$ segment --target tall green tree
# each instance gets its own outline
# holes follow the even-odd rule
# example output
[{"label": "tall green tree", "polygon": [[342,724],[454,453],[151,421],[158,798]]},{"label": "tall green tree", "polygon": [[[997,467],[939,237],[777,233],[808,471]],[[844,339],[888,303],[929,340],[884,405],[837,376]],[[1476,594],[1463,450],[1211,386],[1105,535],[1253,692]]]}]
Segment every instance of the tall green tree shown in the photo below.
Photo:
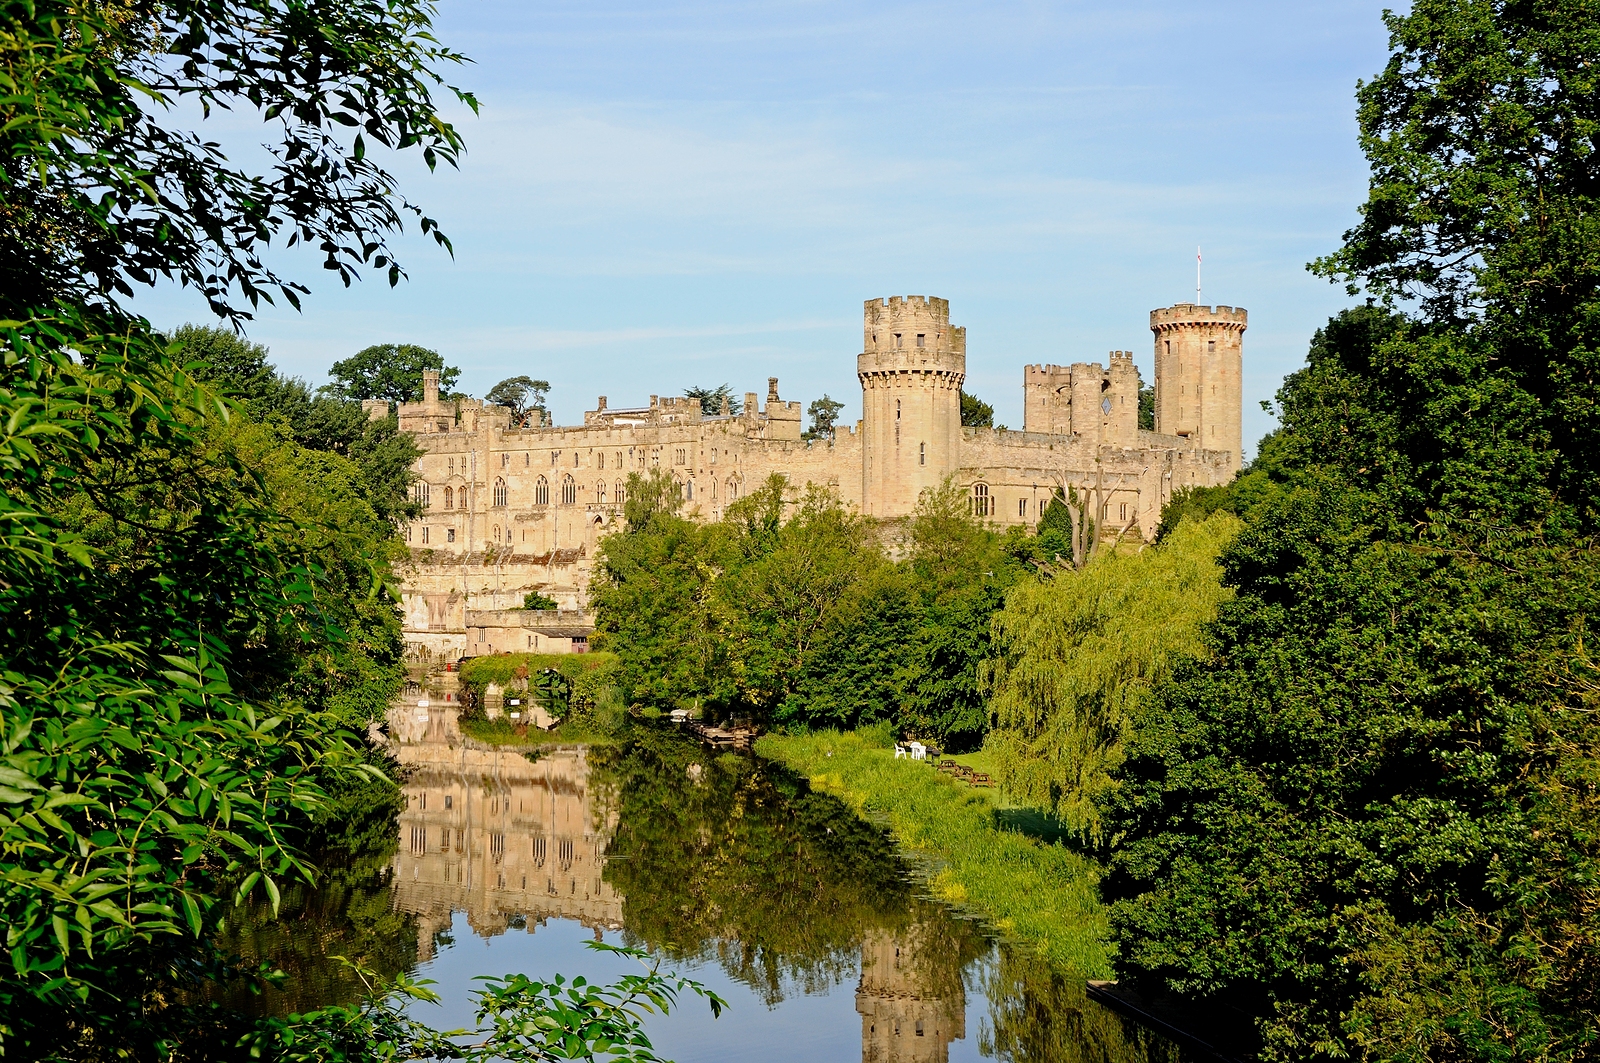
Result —
[{"label": "tall green tree", "polygon": [[835,427],[838,416],[844,405],[824,394],[821,398],[812,402],[807,411],[811,419],[811,424],[805,438],[816,440],[830,440],[834,438]]},{"label": "tall green tree", "polygon": [[993,406],[962,390],[960,397],[960,408],[961,422],[964,427],[993,427]]},{"label": "tall green tree", "polygon": [[[409,208],[375,158],[386,145],[453,161],[461,142],[430,99],[439,66],[459,59],[428,36],[428,6],[356,3],[306,12],[263,3],[160,3],[131,8],[46,3],[0,4],[0,341],[0,515],[0,700],[0,758],[0,911],[12,960],[0,974],[0,1046],[20,1058],[126,1053],[136,1058],[173,1054],[168,1020],[145,1005],[174,991],[173,971],[219,972],[206,940],[233,895],[278,896],[282,883],[306,875],[297,830],[328,801],[324,783],[364,760],[337,720],[306,705],[288,688],[296,659],[343,641],[325,595],[341,593],[319,564],[321,529],[297,526],[239,440],[228,439],[222,404],[120,300],[162,276],[199,289],[221,317],[241,322],[261,299],[297,301],[303,289],[262,262],[261,250],[279,235],[321,246],[325,266],[347,279],[368,266],[401,278],[386,243]],[[263,170],[240,169],[181,123],[180,100],[206,108],[255,107],[270,116],[276,152]]]},{"label": "tall green tree", "polygon": [[[1600,1019],[1596,957],[1600,955],[1600,848],[1593,829],[1600,746],[1587,642],[1595,608],[1593,369],[1600,253],[1592,150],[1600,37],[1593,3],[1512,4],[1470,0],[1424,0],[1389,16],[1392,61],[1359,95],[1362,139],[1373,173],[1361,223],[1319,268],[1375,294],[1376,304],[1341,314],[1314,338],[1306,365],[1281,390],[1282,427],[1271,443],[1276,489],[1234,508],[1254,513],[1222,561],[1235,598],[1220,607],[1206,661],[1184,665],[1155,693],[1101,814],[1118,845],[1106,883],[1127,975],[1240,1007],[1257,1018],[1268,1059],[1575,1060],[1594,1058]],[[1382,302],[1416,299],[1413,316]]]},{"label": "tall green tree", "polygon": [[1101,827],[1095,799],[1111,786],[1146,697],[1154,685],[1169,676],[1176,662],[1203,654],[1202,630],[1227,596],[1217,556],[1243,523],[1227,512],[1183,523],[1162,545],[1134,553],[1103,552],[1080,571],[1058,561],[1043,580],[1025,580],[1013,586],[992,621],[994,651],[981,673],[994,723],[983,745],[993,755],[998,778],[1010,794],[1054,812],[1074,829],[1096,835]]},{"label": "tall green tree", "polygon": [[485,396],[485,402],[503,406],[510,410],[513,424],[520,424],[535,410],[543,411],[550,386],[547,381],[533,379],[525,374],[499,381]]},{"label": "tall green tree", "polygon": [[731,385],[726,383],[715,387],[697,386],[686,388],[684,393],[685,397],[698,400],[701,406],[702,414],[706,416],[717,416],[721,414],[724,402],[728,404],[730,414],[739,414],[742,409],[742,401],[734,395]]},{"label": "tall green tree", "polygon": [[391,344],[370,345],[349,358],[334,363],[329,372],[332,379],[326,390],[335,397],[352,400],[382,399],[392,404],[418,402],[423,398],[423,373],[428,370],[439,371],[441,394],[449,394],[459,377],[460,369],[445,365],[442,355],[430,349],[410,344]]}]

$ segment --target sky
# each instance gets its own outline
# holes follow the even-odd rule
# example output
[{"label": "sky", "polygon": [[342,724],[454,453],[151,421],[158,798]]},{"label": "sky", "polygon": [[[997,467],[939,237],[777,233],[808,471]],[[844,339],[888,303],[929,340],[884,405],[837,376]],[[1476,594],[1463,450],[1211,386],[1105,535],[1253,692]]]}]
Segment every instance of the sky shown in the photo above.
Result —
[{"label": "sky", "polygon": [[[449,108],[468,145],[458,172],[403,159],[395,168],[405,192],[439,220],[455,245],[453,258],[411,231],[395,243],[411,279],[392,290],[378,275],[344,290],[312,255],[287,251],[278,261],[313,290],[302,311],[266,307],[247,330],[282,370],[321,384],[331,363],[373,343],[420,343],[463,370],[458,388],[476,395],[519,373],[548,380],[556,422],[578,423],[600,394],[615,408],[722,382],[764,395],[771,375],[785,399],[839,398],[848,422],[861,415],[855,369],[864,300],[909,293],[945,297],[968,338],[966,390],[994,404],[996,421],[1020,429],[1024,365],[1104,360],[1109,350],[1132,349],[1147,383],[1153,375],[1149,310],[1195,299],[1197,248],[1203,253],[1203,302],[1244,307],[1244,429],[1247,447],[1273,426],[1261,404],[1302,361],[1309,337],[1350,298],[1304,266],[1337,247],[1365,195],[1367,170],[1356,143],[1353,90],[1387,59],[1381,2],[909,4],[778,0],[744,3],[650,3],[441,0],[436,35],[474,61],[447,74],[481,100],[481,115]],[[134,306],[161,327],[212,320],[194,294],[165,286],[139,296]],[[250,132],[237,126],[212,132],[229,144]]]}]

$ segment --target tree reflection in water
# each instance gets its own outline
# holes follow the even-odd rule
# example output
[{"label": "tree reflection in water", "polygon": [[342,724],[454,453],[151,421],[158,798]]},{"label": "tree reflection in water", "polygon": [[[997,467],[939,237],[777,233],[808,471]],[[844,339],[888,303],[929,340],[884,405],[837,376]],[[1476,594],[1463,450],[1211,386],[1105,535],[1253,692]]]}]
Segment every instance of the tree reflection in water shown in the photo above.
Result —
[{"label": "tree reflection in water", "polygon": [[[994,945],[979,926],[922,895],[918,877],[883,831],[783,767],[748,756],[714,753],[677,731],[634,726],[622,746],[527,755],[431,734],[396,743],[395,754],[408,773],[398,807],[375,802],[325,838],[324,876],[317,891],[286,890],[280,919],[254,907],[231,918],[223,940],[249,962],[271,961],[291,975],[284,991],[227,1001],[253,1011],[289,1011],[357,996],[344,968],[327,957],[347,954],[388,975],[413,968],[447,944],[453,913],[464,912],[475,935],[488,938],[555,918],[575,920],[597,933],[620,928],[625,938],[678,963],[713,962],[772,1008],[794,994],[825,993],[855,978],[864,1063],[941,1063],[973,1024],[982,1054],[1017,1063],[1171,1063],[1173,1047],[1084,996],[1082,979],[1062,976],[1026,953]],[[969,993],[989,1005],[971,1024],[965,1010]]]}]

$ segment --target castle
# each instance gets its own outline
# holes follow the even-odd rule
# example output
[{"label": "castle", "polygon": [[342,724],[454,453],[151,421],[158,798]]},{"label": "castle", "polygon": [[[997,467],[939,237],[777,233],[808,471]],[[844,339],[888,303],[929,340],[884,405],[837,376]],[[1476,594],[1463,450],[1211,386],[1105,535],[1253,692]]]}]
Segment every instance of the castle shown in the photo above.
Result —
[{"label": "castle", "polygon": [[[862,390],[862,419],[822,440],[802,439],[802,403],[780,399],[777,378],[769,378],[764,404],[747,392],[741,411],[705,414],[699,399],[650,397],[649,405],[614,409],[603,395],[581,425],[511,424],[511,411],[476,400],[440,400],[437,373],[425,374],[423,401],[399,406],[399,424],[422,448],[414,491],[425,512],[403,529],[411,554],[403,591],[406,637],[415,654],[451,656],[509,651],[562,652],[584,648],[588,629],[584,611],[589,572],[598,540],[619,524],[629,473],[665,469],[679,485],[685,513],[703,520],[719,520],[726,506],[777,472],[796,485],[825,485],[865,515],[891,520],[911,514],[921,493],[952,477],[970,497],[973,513],[1000,526],[1033,524],[1057,490],[1074,489],[1094,506],[1102,533],[1153,536],[1163,506],[1177,488],[1225,483],[1240,467],[1243,308],[1179,304],[1149,313],[1154,345],[1154,431],[1138,426],[1139,377],[1130,352],[1112,351],[1108,362],[1025,366],[1023,430],[962,427],[959,400],[965,375],[966,330],[950,324],[947,299],[910,296],[866,301],[857,373]],[[531,589],[556,599],[564,608],[546,613],[519,609]]]}]

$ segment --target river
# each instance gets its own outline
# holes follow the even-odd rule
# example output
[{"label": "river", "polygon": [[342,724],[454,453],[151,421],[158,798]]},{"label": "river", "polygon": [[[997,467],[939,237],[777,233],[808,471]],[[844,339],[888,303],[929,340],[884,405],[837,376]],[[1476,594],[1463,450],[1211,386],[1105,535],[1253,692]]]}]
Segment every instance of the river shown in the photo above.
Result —
[{"label": "river", "polygon": [[883,831],[781,767],[747,754],[717,753],[670,728],[634,727],[620,746],[549,748],[535,754],[462,739],[451,705],[391,719],[392,750],[404,772],[402,809],[376,809],[325,838],[325,875],[316,890],[289,890],[276,920],[257,908],[227,928],[227,945],[249,961],[268,960],[290,975],[285,985],[247,1003],[256,1010],[288,1011],[355,996],[355,982],[333,956],[348,955],[387,975],[405,971],[434,980],[443,1003],[418,1006],[418,1016],[443,1029],[470,1025],[473,977],[520,972],[608,979],[639,967],[635,961],[583,947],[590,940],[638,946],[713,988],[730,1003],[719,1019],[696,997],[646,1026],[660,1056],[686,1063],[759,1059],[767,1063],[860,1059],[865,1063],[931,1063],[979,1059],[1148,1063],[1181,1059],[1175,1046],[1085,997],[1081,981],[1058,974],[922,893],[919,877]]}]

